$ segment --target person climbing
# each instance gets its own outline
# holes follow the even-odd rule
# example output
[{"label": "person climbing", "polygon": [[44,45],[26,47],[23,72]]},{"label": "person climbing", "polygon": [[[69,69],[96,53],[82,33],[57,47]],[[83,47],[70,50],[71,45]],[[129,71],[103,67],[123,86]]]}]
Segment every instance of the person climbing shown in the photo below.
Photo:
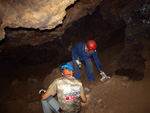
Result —
[{"label": "person climbing", "polygon": [[[81,109],[81,101],[85,103],[87,102],[87,99],[84,92],[83,87],[81,82],[74,77],[73,76],[74,70],[71,64],[72,63],[67,62],[66,64],[61,66],[62,77],[60,77],[54,80],[52,84],[49,87],[47,91],[42,89],[39,92],[40,95],[41,93],[41,99],[44,113],[51,113],[51,110],[56,113],[62,112],[65,113],[79,113]],[[52,97],[55,95],[57,94],[58,98],[58,102]]]},{"label": "person climbing", "polygon": [[80,42],[73,48],[72,55],[73,66],[75,71],[74,72],[74,77],[80,80],[80,77],[79,68],[81,68],[81,63],[82,65],[81,61],[84,61],[86,66],[86,70],[89,82],[90,81],[95,81],[94,73],[93,64],[91,58],[92,56],[93,58],[102,78],[100,79],[103,83],[104,82],[110,79],[110,77],[105,74],[102,69],[102,67],[99,60],[98,60],[96,48],[97,48],[97,45],[95,41],[94,40],[90,40],[87,42]]}]

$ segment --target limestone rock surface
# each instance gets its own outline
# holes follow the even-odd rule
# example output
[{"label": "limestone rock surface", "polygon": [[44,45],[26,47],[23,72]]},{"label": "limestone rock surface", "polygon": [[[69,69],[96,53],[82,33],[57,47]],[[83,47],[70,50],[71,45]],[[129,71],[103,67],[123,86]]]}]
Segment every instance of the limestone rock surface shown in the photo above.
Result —
[{"label": "limestone rock surface", "polygon": [[[90,13],[90,15],[99,4],[101,2],[98,0],[80,0],[82,1],[75,3],[78,4],[76,7],[72,7],[76,0],[31,0],[33,1],[27,0],[0,0],[0,39],[1,41],[4,37],[5,39],[5,33],[4,28],[8,27],[13,28],[20,28],[18,27],[25,28],[32,28],[37,29],[44,30],[48,29],[49,30],[56,28],[56,27],[64,22],[64,24],[63,25],[58,27],[58,29],[54,32],[52,34],[62,35],[63,34],[65,30],[64,30],[68,24]],[[66,17],[66,12],[68,9],[67,15]],[[72,8],[68,8],[69,5]]]}]

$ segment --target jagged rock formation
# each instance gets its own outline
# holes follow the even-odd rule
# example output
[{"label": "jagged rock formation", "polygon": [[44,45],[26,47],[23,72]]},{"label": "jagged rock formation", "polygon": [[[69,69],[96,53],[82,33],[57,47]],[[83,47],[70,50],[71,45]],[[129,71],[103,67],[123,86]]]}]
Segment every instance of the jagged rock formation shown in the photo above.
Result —
[{"label": "jagged rock formation", "polygon": [[[117,29],[124,25],[122,21],[122,20],[126,23],[125,34],[125,40],[124,44],[125,46],[121,56],[118,62],[119,64],[119,69],[115,72],[118,74],[126,75],[126,72],[131,74],[130,77],[134,77],[133,78],[138,75],[142,75],[144,74],[145,66],[145,61],[149,61],[150,59],[142,53],[147,50],[150,49],[149,42],[150,44],[150,38],[149,40],[150,34],[150,1],[148,0],[138,0],[140,1],[134,0],[133,1],[127,0],[123,2],[122,0],[114,1],[106,0],[108,1],[104,3],[106,4],[102,4],[101,11],[104,18],[116,29]],[[141,79],[143,77],[141,76],[142,77],[136,78]],[[104,8],[107,6],[109,8]],[[149,51],[146,52],[149,54]],[[107,13],[103,12],[106,11]]]},{"label": "jagged rock formation", "polygon": [[81,0],[80,2],[76,3],[76,5],[68,10],[67,15],[66,17],[66,8],[75,2],[77,0],[41,0],[32,1],[28,0],[24,1],[25,0],[4,0],[6,1],[0,0],[0,35],[1,33],[0,37],[1,41],[3,39],[5,34],[4,29],[5,27],[16,28],[20,27],[25,28],[31,28],[43,30],[49,29],[53,29],[54,28],[58,25],[63,23],[64,24],[52,33],[54,34],[61,35],[63,34],[65,30],[67,25],[90,13],[90,14],[93,13],[94,9],[100,4],[100,1],[98,0]]},{"label": "jagged rock formation", "polygon": [[[32,1],[26,0],[27,1],[21,0],[16,0],[18,1],[10,0],[4,0],[6,1],[1,0],[0,4],[1,8],[0,12],[2,21],[1,28],[2,29],[8,26],[8,27],[13,28],[23,27],[26,28],[45,29],[51,29],[55,27],[59,24],[61,24],[63,19],[66,14],[66,12],[65,10],[67,7],[75,2],[75,0],[63,0],[65,1],[59,0],[45,0],[39,1],[41,0],[36,1]],[[1,37],[1,39],[3,38],[5,37]]]}]

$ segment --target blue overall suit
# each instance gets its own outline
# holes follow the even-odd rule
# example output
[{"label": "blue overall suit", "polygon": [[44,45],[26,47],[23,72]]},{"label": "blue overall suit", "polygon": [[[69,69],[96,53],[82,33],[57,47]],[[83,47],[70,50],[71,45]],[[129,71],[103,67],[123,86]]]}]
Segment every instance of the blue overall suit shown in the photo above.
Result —
[{"label": "blue overall suit", "polygon": [[74,77],[80,80],[79,66],[78,65],[76,62],[76,61],[79,57],[80,61],[84,61],[86,66],[86,70],[89,82],[90,81],[95,81],[94,72],[93,64],[91,59],[89,58],[93,56],[93,58],[98,69],[100,72],[102,69],[102,67],[99,60],[98,59],[96,50],[95,49],[94,53],[89,53],[87,56],[85,50],[86,42],[81,42],[77,44],[73,49],[72,54],[72,58],[74,70]]}]

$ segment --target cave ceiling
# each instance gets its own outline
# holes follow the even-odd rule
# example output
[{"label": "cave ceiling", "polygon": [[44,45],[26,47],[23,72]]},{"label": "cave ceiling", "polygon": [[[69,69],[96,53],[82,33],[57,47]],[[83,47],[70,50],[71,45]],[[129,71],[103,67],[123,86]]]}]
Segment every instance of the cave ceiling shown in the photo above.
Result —
[{"label": "cave ceiling", "polygon": [[92,14],[95,9],[100,3],[100,1],[98,0],[81,0],[79,1],[73,0],[33,0],[0,0],[0,37],[1,41],[4,37],[5,39],[5,32],[4,28],[8,27],[11,28],[30,28],[42,30],[50,30],[56,28],[56,26],[61,25],[50,34],[59,36],[63,34],[66,29],[70,26],[72,22],[77,20],[82,17],[88,14]]},{"label": "cave ceiling", "polygon": [[[149,0],[124,0],[126,1],[118,0],[65,0],[32,0],[33,1],[27,0],[0,0],[0,40],[2,40],[6,37],[10,37],[11,34],[12,38],[14,33],[10,34],[5,34],[7,33],[6,29],[9,28],[13,29],[15,28],[19,28],[21,33],[24,34],[30,30],[30,35],[32,35],[34,31],[32,31],[32,30],[43,31],[48,30],[48,35],[44,37],[44,36],[39,38],[41,39],[35,38],[34,39],[34,43],[32,39],[29,39],[34,37],[29,37],[27,42],[32,45],[37,45],[41,43],[44,43],[48,41],[52,41],[54,36],[60,36],[64,34],[67,28],[71,27],[73,22],[77,21],[87,15],[91,15],[99,5],[100,9],[100,13],[105,21],[106,21],[116,30],[120,29],[126,26],[137,23],[137,21],[138,21],[144,24],[149,24]],[[138,19],[135,19],[135,15],[137,15]]]}]

